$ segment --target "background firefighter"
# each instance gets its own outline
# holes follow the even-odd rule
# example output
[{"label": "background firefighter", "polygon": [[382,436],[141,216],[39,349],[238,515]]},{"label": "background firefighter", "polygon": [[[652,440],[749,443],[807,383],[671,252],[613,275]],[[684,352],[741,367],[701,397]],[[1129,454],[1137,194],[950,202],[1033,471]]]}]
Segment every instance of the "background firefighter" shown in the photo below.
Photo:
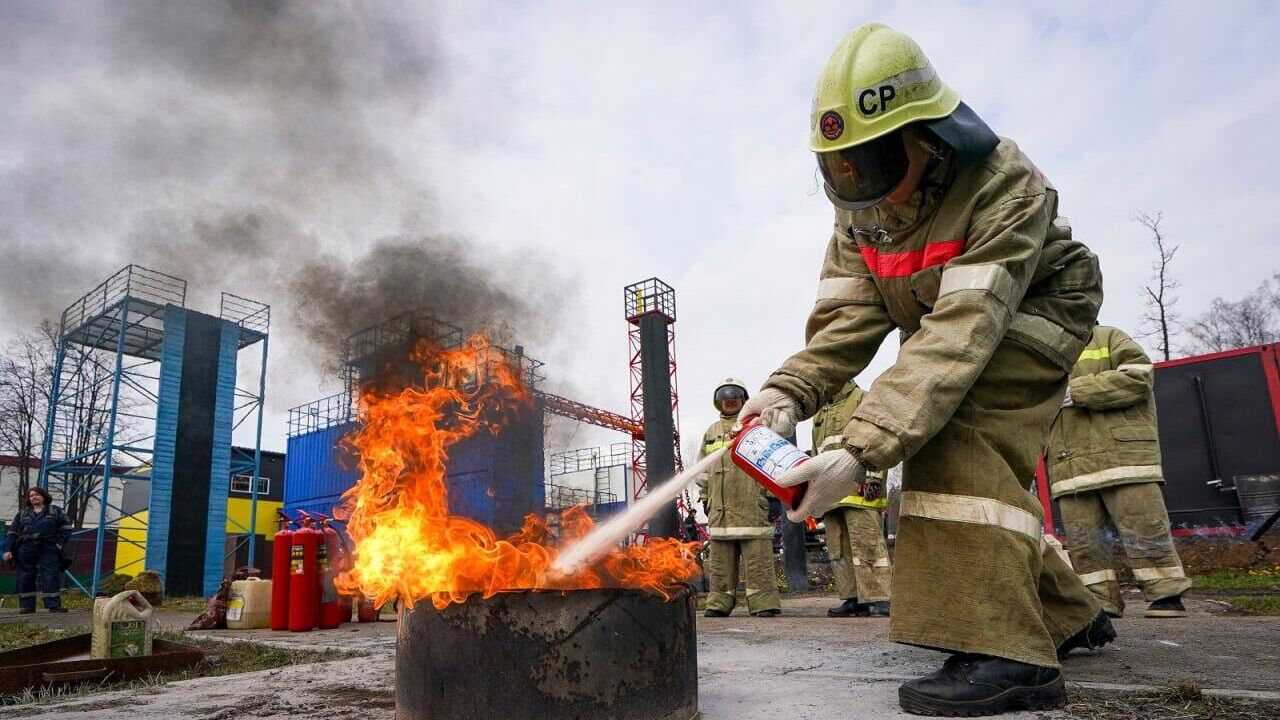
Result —
[{"label": "background firefighter", "polygon": [[1078,577],[1095,594],[1108,614],[1118,618],[1125,608],[1113,564],[1114,544],[1108,535],[1108,524],[1114,525],[1122,549],[1149,606],[1146,617],[1177,617],[1186,615],[1180,597],[1192,585],[1184,572],[1170,533],[1170,524],[1160,488],[1163,478],[1155,412],[1152,363],[1136,342],[1119,329],[1098,325],[1072,371],[1062,410],[1053,426],[1047,454],[1052,493],[1058,501],[1068,536],[1068,551]]},{"label": "background firefighter", "polygon": [[[830,617],[888,615],[892,569],[883,530],[882,515],[888,504],[883,472],[868,472],[866,480],[856,492],[842,499],[823,515],[828,553],[832,566],[836,591],[843,603],[827,611]],[[864,392],[851,380],[830,403],[822,408],[813,418],[813,446],[815,454],[845,445],[841,433],[862,400]]]},{"label": "background firefighter", "polygon": [[1058,706],[1066,701],[1057,650],[1093,637],[1089,630],[1108,619],[1065,562],[1041,538],[1042,509],[1027,488],[1071,368],[1088,339],[1103,297],[1098,261],[1057,214],[1058,193],[1012,141],[999,138],[941,80],[914,40],[883,25],[871,23],[845,36],[818,80],[811,119],[811,145],[835,210],[835,223],[806,330],[806,347],[782,364],[743,409],[785,436],[798,420],[812,415],[867,365],[887,335],[897,327],[906,335],[894,365],[874,382],[843,432],[845,447],[826,451],[782,476],[779,485],[809,484],[795,515],[811,514],[852,491],[867,469],[883,470],[905,460],[890,634],[892,640],[954,652],[938,672],[901,685],[899,701],[910,712],[933,715],[979,715]]},{"label": "background firefighter", "polygon": [[[739,562],[744,569],[748,610],[753,616],[770,617],[781,613],[773,556],[774,525],[769,519],[770,496],[758,483],[736,466],[726,453],[713,468],[696,479],[702,503],[708,518],[709,556],[705,573],[710,587],[706,605],[706,617],[726,617],[735,607]],[[745,385],[733,377],[726,379],[713,393],[713,402],[721,417],[704,432],[698,460],[731,442],[730,432],[748,395]]]}]

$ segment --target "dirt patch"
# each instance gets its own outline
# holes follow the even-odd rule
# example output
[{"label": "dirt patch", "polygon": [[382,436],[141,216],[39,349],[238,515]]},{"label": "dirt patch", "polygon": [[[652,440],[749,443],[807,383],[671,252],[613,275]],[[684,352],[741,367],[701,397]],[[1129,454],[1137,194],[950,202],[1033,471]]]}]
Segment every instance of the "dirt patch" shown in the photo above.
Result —
[{"label": "dirt patch", "polygon": [[1253,720],[1272,720],[1280,716],[1280,703],[1268,701],[1220,698],[1203,695],[1195,686],[1185,685],[1157,693],[1116,694],[1085,690],[1072,690],[1062,715],[1069,720],[1206,720],[1212,719]]},{"label": "dirt patch", "polygon": [[1280,535],[1270,534],[1256,542],[1235,538],[1183,538],[1176,541],[1177,549],[1186,572],[1191,575],[1199,575],[1221,570],[1266,570],[1280,566]]},{"label": "dirt patch", "polygon": [[373,688],[350,685],[344,685],[335,687],[321,689],[320,694],[332,702],[336,707],[345,707],[379,709],[394,709],[395,705],[394,693],[391,688]]}]

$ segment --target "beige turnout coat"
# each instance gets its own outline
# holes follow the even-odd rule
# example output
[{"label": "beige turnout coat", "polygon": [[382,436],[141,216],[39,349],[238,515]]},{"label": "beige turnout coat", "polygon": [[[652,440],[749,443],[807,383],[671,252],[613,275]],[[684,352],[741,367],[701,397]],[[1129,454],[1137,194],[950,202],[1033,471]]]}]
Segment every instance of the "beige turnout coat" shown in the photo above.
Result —
[{"label": "beige turnout coat", "polygon": [[1003,139],[985,159],[957,172],[951,162],[942,163],[929,177],[933,182],[901,217],[884,204],[858,211],[837,210],[834,229],[820,277],[816,304],[806,326],[807,347],[787,360],[766,382],[798,398],[806,418],[832,399],[846,382],[865,368],[889,332],[898,327],[908,334],[895,364],[875,381],[843,434],[847,446],[856,450],[871,469],[887,469],[913,454],[948,422],[1002,341],[1022,345],[1069,373],[1087,340],[1101,299],[1098,259],[1082,244],[1072,241],[1070,227],[1057,213],[1057,193],[1011,140]]},{"label": "beige turnout coat", "polygon": [[[732,462],[728,453],[724,453],[717,464],[695,480],[701,495],[707,502],[708,534],[713,540],[774,538],[774,527],[768,518],[770,497],[763,487]],[[730,431],[737,418],[722,418],[711,425],[704,434],[698,455],[698,460],[731,442]]]},{"label": "beige turnout coat", "polygon": [[1122,331],[1113,327],[1097,326],[1070,375],[1069,386],[1072,403],[1063,409],[1053,425],[1047,451],[1052,494],[1056,497],[1118,485],[1163,480],[1153,389],[1153,365],[1138,344]]}]

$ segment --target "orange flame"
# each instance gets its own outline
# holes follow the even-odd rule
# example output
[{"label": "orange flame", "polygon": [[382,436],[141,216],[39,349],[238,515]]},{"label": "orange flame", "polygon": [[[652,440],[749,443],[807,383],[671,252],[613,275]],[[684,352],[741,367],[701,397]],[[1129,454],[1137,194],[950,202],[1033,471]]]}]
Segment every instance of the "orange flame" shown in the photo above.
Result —
[{"label": "orange flame", "polygon": [[[520,532],[502,540],[485,524],[449,513],[446,474],[449,446],[478,432],[497,433],[516,411],[531,404],[531,394],[514,366],[482,336],[473,336],[457,349],[445,350],[425,342],[414,347],[413,358],[427,374],[423,385],[392,392],[369,389],[360,398],[362,427],[346,440],[357,453],[361,478],[344,496],[348,530],[355,542],[354,567],[337,581],[344,593],[359,591],[379,605],[396,597],[410,606],[427,597],[440,609],[480,592],[487,598],[499,592],[532,589],[567,590],[612,587],[641,589],[669,597],[671,586],[692,579],[700,572],[696,560],[697,544],[662,538],[639,545],[615,549],[592,566],[567,577],[549,571],[559,550],[553,531],[537,515],[528,515]],[[595,525],[583,508],[575,507],[560,515],[560,542],[567,543],[588,534]]]}]

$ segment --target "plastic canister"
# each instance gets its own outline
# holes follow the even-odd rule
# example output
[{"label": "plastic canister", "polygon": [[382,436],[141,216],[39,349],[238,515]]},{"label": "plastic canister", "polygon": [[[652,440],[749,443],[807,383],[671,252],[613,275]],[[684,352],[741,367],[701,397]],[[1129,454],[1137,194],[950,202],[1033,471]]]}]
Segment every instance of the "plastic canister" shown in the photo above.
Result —
[{"label": "plastic canister", "polygon": [[244,630],[270,627],[271,623],[273,581],[254,577],[231,582],[228,600],[226,618],[227,628],[233,630]]},{"label": "plastic canister", "polygon": [[151,655],[154,630],[151,620],[153,608],[138,590],[127,590],[109,598],[96,598],[93,610],[91,644],[91,657],[97,659],[146,656]]},{"label": "plastic canister", "polygon": [[778,486],[776,479],[789,470],[809,460],[808,456],[791,442],[764,426],[753,424],[754,417],[747,419],[746,425],[734,439],[730,449],[731,461],[794,511],[808,488],[805,484],[789,487]]}]

